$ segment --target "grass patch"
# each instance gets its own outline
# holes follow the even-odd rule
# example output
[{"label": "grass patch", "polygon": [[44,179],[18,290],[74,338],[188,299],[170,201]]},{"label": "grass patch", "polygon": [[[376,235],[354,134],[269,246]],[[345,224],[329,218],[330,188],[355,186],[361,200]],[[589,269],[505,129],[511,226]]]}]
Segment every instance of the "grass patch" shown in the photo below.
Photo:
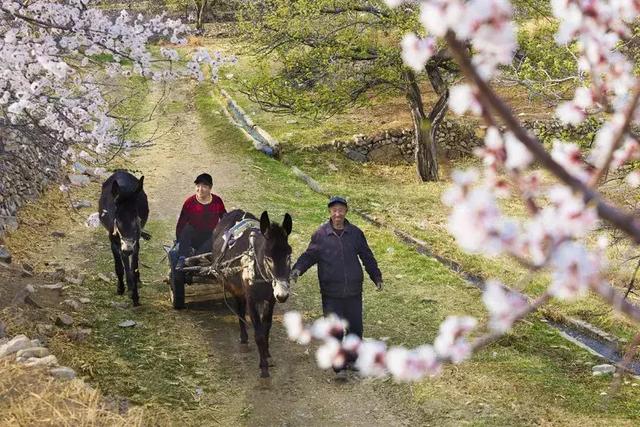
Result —
[{"label": "grass patch", "polygon": [[[161,244],[171,239],[175,218],[152,218],[147,227],[155,238],[142,246],[142,308],[134,310],[113,308],[112,302],[128,299],[115,296],[115,283],[103,283],[97,275],[112,272],[111,259],[104,230],[89,230],[74,224],[64,208],[47,212],[48,219],[35,227],[22,227],[8,242],[10,250],[22,246],[27,254],[30,240],[48,242],[32,251],[36,258],[46,259],[54,244],[48,235],[51,229],[76,230],[72,240],[55,248],[55,257],[88,273],[84,286],[69,290],[92,299],[86,308],[75,315],[78,324],[90,326],[95,332],[83,343],[70,342],[62,333],[51,338],[49,345],[62,363],[73,367],[108,395],[125,397],[153,412],[167,414],[164,423],[195,425],[214,419],[224,425],[252,423],[254,411],[246,398],[246,378],[254,373],[236,372],[229,359],[229,349],[211,347],[203,317],[195,313],[182,315],[171,310],[162,278],[165,269]],[[395,384],[390,381],[376,381],[373,386],[377,395],[389,400],[391,406],[422,424],[453,425],[533,425],[537,424],[590,425],[633,424],[640,415],[640,401],[632,384],[625,384],[615,397],[600,395],[609,390],[610,379],[591,377],[590,367],[598,362],[592,355],[574,347],[533,316],[508,335],[461,366],[448,367],[441,377],[411,385]],[[399,242],[388,231],[376,229],[352,216],[351,220],[363,229],[385,275],[386,291],[377,294],[368,279],[365,284],[365,335],[388,338],[389,345],[414,345],[434,340],[439,323],[449,314],[469,314],[485,319],[479,291],[432,259],[419,255]],[[217,156],[238,164],[242,178],[224,197],[227,202],[258,214],[265,209],[279,222],[286,211],[294,217],[294,230],[290,238],[296,256],[304,250],[313,231],[326,217],[325,200],[297,180],[288,167],[255,151],[239,130],[226,121],[208,83],[188,90],[207,144]],[[390,201],[414,190],[413,200],[437,204],[439,189],[438,185],[418,186],[405,175],[399,174],[407,187],[398,187],[395,180],[375,168],[357,169],[344,162],[335,175],[318,175],[323,185],[336,192],[346,193],[357,206],[371,206],[376,215],[405,218],[400,212],[386,210]],[[320,300],[314,268],[302,277],[287,308],[301,309],[309,320],[320,314]],[[321,171],[323,162],[343,162],[339,157],[308,157],[298,153],[294,160],[312,173]],[[139,323],[136,328],[122,329],[116,324],[129,318]],[[25,210],[25,219],[38,222],[38,210]],[[96,199],[98,183],[82,191]],[[169,112],[178,114],[181,104],[177,102]],[[409,209],[408,205],[398,204],[393,209]],[[237,328],[235,321],[229,320],[229,328]],[[151,126],[139,130],[145,136]],[[380,177],[370,184],[369,177]]]},{"label": "grass patch", "polygon": [[[223,71],[220,86],[229,92],[257,124],[269,132],[282,143],[285,158],[312,176],[328,194],[345,194],[354,206],[428,243],[434,253],[457,262],[465,271],[484,278],[495,278],[531,296],[537,295],[547,288],[550,280],[549,274],[530,275],[528,270],[508,257],[489,258],[466,253],[459,248],[447,229],[448,208],[441,203],[441,195],[450,184],[449,176],[453,169],[473,166],[482,167],[477,159],[443,160],[440,165],[440,183],[418,183],[414,165],[389,166],[369,163],[363,164],[350,161],[340,153],[315,151],[308,148],[327,143],[334,139],[348,139],[355,133],[368,134],[389,127],[410,127],[410,117],[406,112],[405,100],[400,98],[386,99],[366,108],[354,108],[343,114],[338,114],[325,121],[317,122],[290,115],[275,114],[262,110],[241,93],[242,77],[251,73],[253,63],[247,47],[234,39],[216,39],[208,45],[239,56],[238,64]],[[591,295],[574,303],[553,301],[543,309],[552,318],[567,316],[580,318],[629,342],[637,332],[637,326],[626,318],[617,314],[596,296]],[[636,262],[625,263],[617,261],[635,255],[632,249],[623,244],[611,248],[608,252],[611,262],[609,277],[615,285],[625,286],[629,281]],[[522,117],[533,119],[548,119],[548,107],[527,101],[518,88],[506,87],[497,89]],[[526,213],[518,200],[506,200],[502,206],[506,215],[521,217]],[[637,194],[620,194],[620,186],[608,185],[604,192],[618,200],[637,200]],[[425,104],[429,105],[433,94],[425,87]],[[640,297],[630,294],[630,301],[640,303]],[[233,74],[233,78],[224,78],[229,74]]]},{"label": "grass patch", "polygon": [[[516,327],[514,332],[479,354],[469,363],[448,370],[442,377],[410,387],[384,382],[379,383],[380,391],[412,411],[419,410],[425,422],[452,418],[451,426],[468,419],[479,425],[526,425],[542,422],[577,424],[594,419],[603,425],[613,420],[618,421],[639,416],[640,405],[635,402],[637,393],[629,386],[612,400],[599,394],[608,389],[609,380],[591,377],[590,367],[599,362],[594,357],[568,343],[534,315],[529,320]],[[396,240],[389,232],[371,227],[352,215],[351,220],[363,229],[381,266],[387,286],[384,294],[376,294],[367,278],[365,285],[365,336],[389,337],[389,344],[414,346],[434,339],[440,322],[449,314],[470,314],[486,320],[478,289],[466,284],[457,276],[434,260],[417,254]],[[294,218],[294,232],[290,239],[296,255],[303,251],[311,234],[326,217],[324,198],[312,192],[294,178],[288,167],[256,152],[249,152],[248,156],[257,167],[255,187],[259,198],[245,201],[248,206],[267,205],[281,212],[290,211]],[[367,179],[373,171],[360,169],[359,180],[355,177],[357,169],[341,163],[340,173],[330,176],[319,175],[320,180],[332,182],[328,187],[331,192],[348,189],[350,196],[358,201],[367,197],[370,202],[385,200],[384,196],[398,190],[397,186],[389,188],[375,184],[371,188]],[[299,281],[295,303],[310,319],[320,315],[320,304],[314,268]],[[213,111],[218,110],[206,87],[201,87],[196,98],[196,104],[204,124],[212,133],[217,125]],[[423,187],[414,197],[438,198],[437,183]],[[315,157],[315,168],[321,169],[325,157]],[[238,149],[244,151],[248,143],[237,139]],[[521,408],[522,413],[514,412],[514,406]],[[412,396],[411,401],[402,403],[407,396]],[[603,406],[607,408],[607,415],[602,413]],[[460,409],[460,404],[472,407]],[[312,160],[301,155],[298,159]]]}]

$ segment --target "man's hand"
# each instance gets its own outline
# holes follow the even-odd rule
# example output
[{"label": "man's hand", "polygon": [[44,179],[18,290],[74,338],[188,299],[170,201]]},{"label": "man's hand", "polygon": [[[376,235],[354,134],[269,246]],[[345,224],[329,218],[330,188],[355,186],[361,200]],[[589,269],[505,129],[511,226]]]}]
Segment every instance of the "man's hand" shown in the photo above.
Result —
[{"label": "man's hand", "polygon": [[384,286],[382,279],[381,279],[376,282],[375,281],[376,290],[378,291],[382,291]]},{"label": "man's hand", "polygon": [[296,269],[294,269],[290,272],[289,281],[289,282],[294,284],[298,282],[297,281],[300,275],[300,271]]}]

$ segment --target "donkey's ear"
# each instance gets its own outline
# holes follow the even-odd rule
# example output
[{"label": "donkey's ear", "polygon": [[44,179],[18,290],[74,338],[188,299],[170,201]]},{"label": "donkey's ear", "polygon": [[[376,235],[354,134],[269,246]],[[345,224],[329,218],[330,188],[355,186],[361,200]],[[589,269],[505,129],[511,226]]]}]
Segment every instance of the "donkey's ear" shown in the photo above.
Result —
[{"label": "donkey's ear", "polygon": [[285,215],[284,220],[282,225],[287,235],[290,235],[292,230],[292,217],[287,213],[285,213]]},{"label": "donkey's ear", "polygon": [[269,217],[267,211],[264,211],[261,216],[260,221],[260,229],[263,235],[267,236],[266,235],[270,227],[270,222]]},{"label": "donkey's ear", "polygon": [[136,190],[137,193],[141,192],[143,189],[144,176],[141,176],[139,180],[138,186]]},{"label": "donkey's ear", "polygon": [[120,190],[120,188],[116,180],[115,179],[112,183],[111,194],[114,199],[118,197]]}]

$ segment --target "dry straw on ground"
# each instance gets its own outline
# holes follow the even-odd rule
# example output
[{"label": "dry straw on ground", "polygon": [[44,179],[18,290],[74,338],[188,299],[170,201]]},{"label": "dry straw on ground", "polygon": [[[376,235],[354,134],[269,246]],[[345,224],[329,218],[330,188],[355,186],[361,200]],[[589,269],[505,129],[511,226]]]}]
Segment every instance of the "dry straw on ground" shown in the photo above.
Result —
[{"label": "dry straw on ground", "polygon": [[0,361],[0,425],[39,426],[55,425],[60,426],[142,426],[144,411],[140,408],[134,408],[124,415],[120,415],[108,409],[100,393],[78,379],[68,381],[55,379],[49,376],[46,369],[26,368],[6,359]]}]

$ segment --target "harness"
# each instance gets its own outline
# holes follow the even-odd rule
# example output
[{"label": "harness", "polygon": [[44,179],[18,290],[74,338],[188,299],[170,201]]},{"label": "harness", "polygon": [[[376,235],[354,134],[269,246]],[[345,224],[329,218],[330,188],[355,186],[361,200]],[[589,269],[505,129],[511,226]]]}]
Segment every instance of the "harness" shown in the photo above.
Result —
[{"label": "harness", "polygon": [[[255,240],[257,233],[260,233],[260,223],[254,218],[243,218],[223,234],[223,246],[211,265],[205,270],[205,274],[210,274],[219,279],[227,277],[242,271],[242,277],[251,287],[257,282],[271,283],[274,287],[275,276],[269,267],[261,264],[257,258],[255,246]],[[249,240],[249,244],[247,250],[228,260],[222,261],[228,250],[234,247],[237,241],[250,229]],[[228,309],[238,317],[245,325],[249,326],[245,319],[240,316],[227,302],[227,293],[226,286],[223,285],[223,297]],[[187,267],[183,269],[186,271],[204,270],[202,266],[198,267]],[[234,263],[239,260],[240,264],[236,266],[230,266]]]},{"label": "harness", "polygon": [[[272,282],[274,277],[271,271],[265,269],[270,275],[265,274],[263,268],[257,260],[255,248],[255,236],[260,230],[260,223],[256,219],[250,218],[243,218],[224,233],[223,238],[224,242],[220,252],[212,264],[209,271],[216,276],[222,275],[223,276],[231,275],[240,271],[247,272],[252,277],[245,277],[249,282],[250,286],[254,284],[258,273],[260,280],[267,282]],[[222,261],[228,250],[234,247],[237,242],[247,230],[251,230],[249,237],[249,246],[246,251],[229,260]],[[236,260],[240,260],[240,266],[230,267]]]}]

